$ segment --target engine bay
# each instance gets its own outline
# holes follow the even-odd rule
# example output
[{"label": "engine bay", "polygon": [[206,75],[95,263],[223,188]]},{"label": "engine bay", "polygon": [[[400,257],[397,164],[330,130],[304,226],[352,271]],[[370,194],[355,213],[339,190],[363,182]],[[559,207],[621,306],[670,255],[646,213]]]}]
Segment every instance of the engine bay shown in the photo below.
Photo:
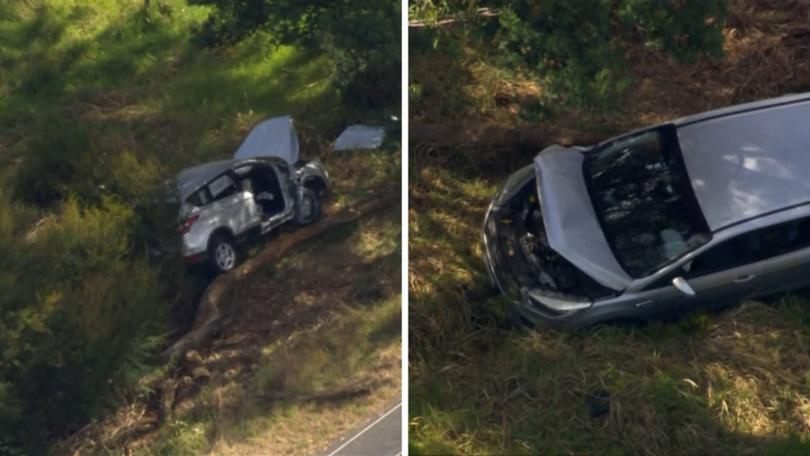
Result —
[{"label": "engine bay", "polygon": [[517,284],[517,288],[534,288],[575,297],[594,299],[615,295],[615,291],[600,284],[580,270],[549,246],[546,234],[541,207],[536,192],[535,180],[531,179],[508,204],[499,211],[499,215],[496,219],[498,236],[502,249],[502,265]]}]

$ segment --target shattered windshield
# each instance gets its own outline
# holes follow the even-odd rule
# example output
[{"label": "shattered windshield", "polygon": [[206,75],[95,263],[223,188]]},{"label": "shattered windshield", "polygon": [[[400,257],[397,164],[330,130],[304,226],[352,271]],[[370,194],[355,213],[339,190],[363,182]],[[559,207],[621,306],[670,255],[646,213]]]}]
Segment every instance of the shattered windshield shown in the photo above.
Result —
[{"label": "shattered windshield", "polygon": [[612,142],[590,153],[584,163],[584,171],[591,199],[605,235],[617,259],[629,275],[637,278],[645,276],[710,240],[710,232],[693,192],[678,149],[677,138],[673,127],[665,127]]}]

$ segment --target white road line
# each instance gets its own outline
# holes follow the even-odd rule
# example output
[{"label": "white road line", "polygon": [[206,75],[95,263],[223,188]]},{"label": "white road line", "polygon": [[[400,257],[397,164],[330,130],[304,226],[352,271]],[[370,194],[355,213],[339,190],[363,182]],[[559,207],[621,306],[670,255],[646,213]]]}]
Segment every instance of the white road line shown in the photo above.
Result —
[{"label": "white road line", "polygon": [[347,441],[327,456],[332,456],[336,455],[336,454],[350,443],[359,437],[370,429],[378,423],[397,409],[401,407],[401,403],[399,403],[377,419]]}]

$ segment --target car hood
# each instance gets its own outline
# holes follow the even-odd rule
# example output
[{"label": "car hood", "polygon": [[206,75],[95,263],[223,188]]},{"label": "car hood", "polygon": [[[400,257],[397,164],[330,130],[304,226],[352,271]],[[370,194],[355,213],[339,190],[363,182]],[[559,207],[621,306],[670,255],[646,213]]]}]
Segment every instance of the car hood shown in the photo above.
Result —
[{"label": "car hood", "polygon": [[626,289],[632,280],[619,264],[612,251],[600,226],[589,196],[582,171],[584,156],[581,149],[564,147],[555,145],[541,151],[534,160],[534,168],[537,179],[538,194],[543,211],[543,220],[549,245],[554,250],[603,286],[619,291]]},{"label": "car hood", "polygon": [[299,144],[297,135],[291,116],[282,116],[263,121],[253,128],[234,154],[234,159],[244,159],[262,157],[277,157],[282,159],[292,166],[299,158]]}]

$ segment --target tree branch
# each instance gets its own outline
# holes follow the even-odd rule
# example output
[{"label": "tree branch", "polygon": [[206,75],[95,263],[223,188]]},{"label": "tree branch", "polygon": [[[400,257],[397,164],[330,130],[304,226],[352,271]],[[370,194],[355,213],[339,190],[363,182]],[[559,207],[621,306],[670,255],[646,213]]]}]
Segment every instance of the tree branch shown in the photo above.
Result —
[{"label": "tree branch", "polygon": [[432,27],[430,28],[449,26],[462,22],[466,22],[468,19],[481,17],[488,18],[497,17],[501,14],[500,10],[494,10],[490,8],[478,8],[474,16],[467,14],[462,14],[452,17],[442,19],[435,21],[413,20],[408,23],[409,28],[423,28]]}]

